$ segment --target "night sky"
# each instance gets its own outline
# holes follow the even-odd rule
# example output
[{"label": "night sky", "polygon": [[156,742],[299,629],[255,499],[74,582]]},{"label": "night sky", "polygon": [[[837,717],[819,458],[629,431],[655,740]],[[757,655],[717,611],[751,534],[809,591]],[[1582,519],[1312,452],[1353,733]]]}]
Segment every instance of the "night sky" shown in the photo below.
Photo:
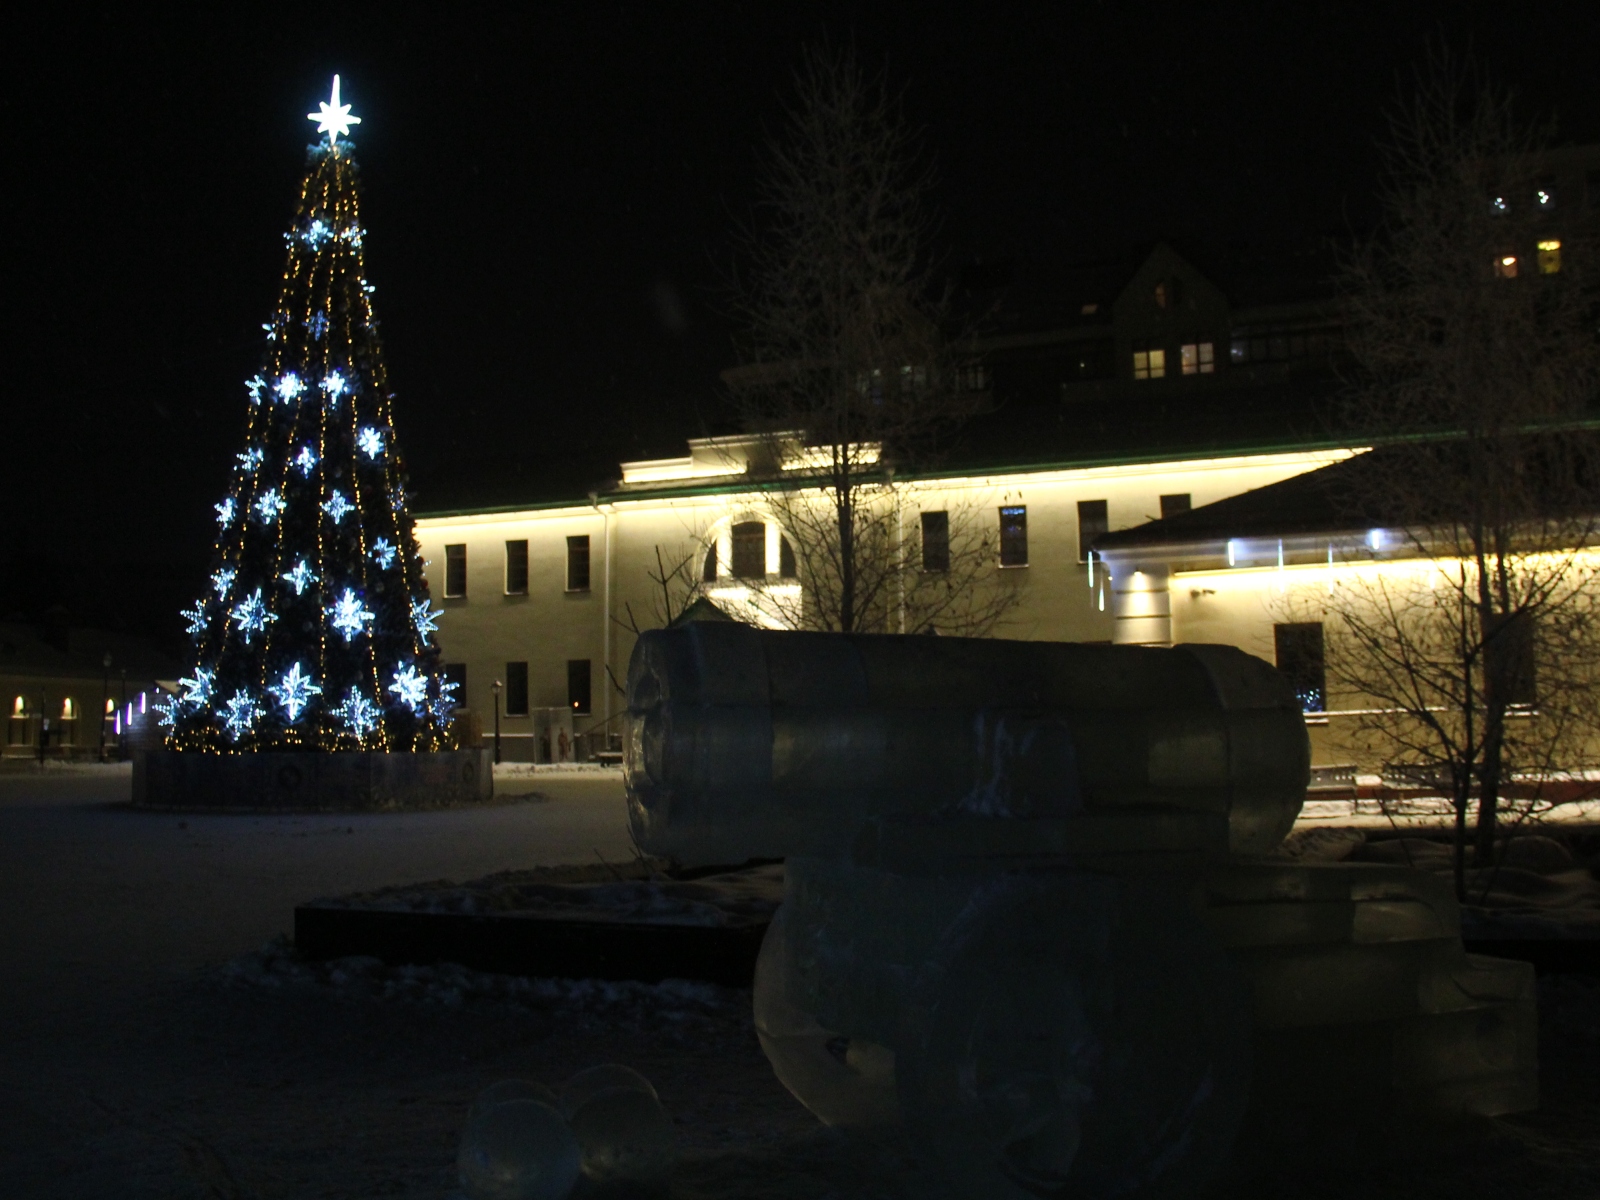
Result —
[{"label": "night sky", "polygon": [[211,505],[224,491],[276,290],[313,112],[336,71],[362,125],[354,133],[366,186],[367,255],[419,509],[588,489],[625,457],[666,455],[719,422],[715,375],[730,353],[718,299],[734,221],[747,212],[763,136],[782,121],[778,96],[808,39],[852,39],[868,65],[885,66],[938,163],[944,261],[1011,258],[1038,268],[1108,255],[1147,239],[1300,239],[1369,225],[1381,114],[1433,35],[1476,52],[1533,114],[1555,114],[1561,141],[1600,141],[1600,19],[1593,4],[953,5],[896,5],[521,5],[516,15],[438,5],[252,6],[244,17],[209,6],[164,6],[159,16],[38,5],[7,27],[5,289],[0,620],[65,603],[81,621],[121,620],[171,640],[179,603],[199,589],[214,529]]}]

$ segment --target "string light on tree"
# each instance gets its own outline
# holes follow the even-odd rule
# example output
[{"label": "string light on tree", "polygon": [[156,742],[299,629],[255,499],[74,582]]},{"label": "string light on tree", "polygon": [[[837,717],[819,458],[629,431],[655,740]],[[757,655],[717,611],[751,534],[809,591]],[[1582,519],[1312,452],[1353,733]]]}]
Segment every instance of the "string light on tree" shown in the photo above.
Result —
[{"label": "string light on tree", "polygon": [[248,380],[242,443],[228,465],[234,485],[220,505],[211,582],[218,608],[204,600],[184,612],[192,641],[186,674],[167,724],[174,749],[234,753],[280,749],[430,751],[452,745],[445,723],[454,701],[429,634],[436,629],[409,507],[403,460],[391,409],[391,391],[364,261],[366,235],[350,133],[358,123],[336,88],[312,118],[323,137],[310,150],[298,202],[284,239],[286,262],[276,307],[262,327],[267,337],[258,371]]},{"label": "string light on tree", "polygon": [[166,693],[152,705],[158,715],[158,726],[169,728],[175,727],[183,707],[183,701],[174,693]]}]

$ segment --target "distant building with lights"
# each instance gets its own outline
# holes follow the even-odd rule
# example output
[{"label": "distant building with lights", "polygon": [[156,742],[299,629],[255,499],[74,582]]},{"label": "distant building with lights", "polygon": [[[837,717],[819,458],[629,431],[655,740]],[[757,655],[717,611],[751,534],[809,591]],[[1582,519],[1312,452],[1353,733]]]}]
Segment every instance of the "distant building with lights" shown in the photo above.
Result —
[{"label": "distant building with lights", "polygon": [[[940,508],[992,511],[1002,550],[994,564],[995,585],[1017,589],[1017,601],[996,637],[1169,645],[1174,640],[1223,640],[1276,661],[1273,622],[1256,600],[1216,600],[1188,574],[1219,566],[1166,559],[1128,530],[1178,528],[1192,509],[1216,516],[1223,501],[1329,467],[1365,449],[1330,434],[1343,342],[1330,249],[1315,248],[1228,262],[1211,277],[1171,245],[1158,242],[1126,261],[1087,266],[1031,284],[1005,263],[968,266],[959,281],[962,302],[993,315],[963,372],[962,383],[991,401],[942,470],[905,479],[909,522]],[[418,529],[449,675],[486,728],[498,702],[505,758],[542,761],[559,755],[553,731],[570,718],[578,755],[613,742],[634,633],[658,607],[657,562],[688,561],[712,602],[741,618],[773,624],[767,596],[796,586],[790,537],[757,484],[757,441],[736,437],[690,439],[680,456],[621,463],[619,477],[582,496],[528,494],[526,503],[419,513]],[[1558,203],[1583,211],[1600,195],[1600,154],[1588,147],[1556,162],[1547,196],[1553,219],[1538,246],[1505,248],[1518,270],[1560,271]],[[1277,547],[1270,506],[1231,570],[1251,581],[1260,545]],[[1229,596],[1259,586],[1228,577]]]}]

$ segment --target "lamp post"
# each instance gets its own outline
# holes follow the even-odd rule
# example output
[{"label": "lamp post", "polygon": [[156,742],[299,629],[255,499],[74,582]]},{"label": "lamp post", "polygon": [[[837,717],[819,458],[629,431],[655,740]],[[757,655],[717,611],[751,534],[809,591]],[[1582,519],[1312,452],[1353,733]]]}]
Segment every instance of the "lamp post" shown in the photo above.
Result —
[{"label": "lamp post", "polygon": [[118,753],[120,761],[125,761],[127,757],[127,739],[129,719],[127,712],[127,670],[124,666],[121,670],[121,695],[119,707],[119,713],[123,714],[123,731],[119,739]]},{"label": "lamp post", "polygon": [[492,685],[494,712],[494,763],[498,765],[501,761],[500,712],[500,695],[503,685],[502,681],[496,680]]},{"label": "lamp post", "polygon": [[112,655],[107,651],[104,655],[102,662],[103,668],[103,690],[102,703],[100,707],[100,727],[98,760],[103,764],[106,760],[106,710],[109,699],[109,673],[112,662]]}]

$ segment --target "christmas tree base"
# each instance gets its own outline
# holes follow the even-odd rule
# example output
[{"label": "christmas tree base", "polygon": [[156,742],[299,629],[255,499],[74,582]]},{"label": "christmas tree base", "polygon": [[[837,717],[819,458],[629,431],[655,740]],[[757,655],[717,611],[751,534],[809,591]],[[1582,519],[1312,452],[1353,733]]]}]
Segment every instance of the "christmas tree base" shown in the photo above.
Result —
[{"label": "christmas tree base", "polygon": [[277,752],[215,754],[157,749],[135,755],[133,773],[133,802],[136,807],[188,811],[350,812],[416,810],[488,802],[493,796],[492,752],[486,749],[409,753],[365,752]]}]

